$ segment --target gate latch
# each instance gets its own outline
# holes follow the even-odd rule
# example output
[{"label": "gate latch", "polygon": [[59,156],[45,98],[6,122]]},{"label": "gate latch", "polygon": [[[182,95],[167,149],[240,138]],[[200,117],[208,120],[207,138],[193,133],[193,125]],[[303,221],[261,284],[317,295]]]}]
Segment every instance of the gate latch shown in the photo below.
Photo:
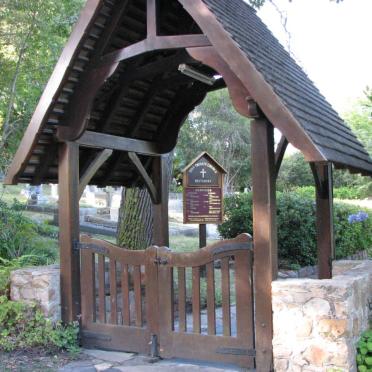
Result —
[{"label": "gate latch", "polygon": [[160,265],[167,265],[168,263],[168,259],[165,257],[157,257],[154,261],[155,264]]}]

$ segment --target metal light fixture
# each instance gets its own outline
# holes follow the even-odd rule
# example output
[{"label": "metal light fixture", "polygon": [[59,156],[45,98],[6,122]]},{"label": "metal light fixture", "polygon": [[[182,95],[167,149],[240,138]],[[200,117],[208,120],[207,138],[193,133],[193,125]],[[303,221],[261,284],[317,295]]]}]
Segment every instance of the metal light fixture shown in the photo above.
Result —
[{"label": "metal light fixture", "polygon": [[215,77],[211,77],[202,73],[191,67],[185,64],[180,64],[178,68],[178,70],[182,73],[203,83],[211,86],[215,84],[216,79]]}]

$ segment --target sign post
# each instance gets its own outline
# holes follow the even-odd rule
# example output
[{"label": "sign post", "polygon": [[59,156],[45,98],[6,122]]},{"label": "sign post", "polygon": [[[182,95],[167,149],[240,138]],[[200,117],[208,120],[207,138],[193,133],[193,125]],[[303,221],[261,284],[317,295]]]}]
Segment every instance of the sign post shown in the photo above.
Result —
[{"label": "sign post", "polygon": [[183,208],[184,214],[184,224],[199,224],[199,248],[206,247],[206,224],[210,223],[215,224],[221,224],[223,221],[223,179],[226,172],[224,168],[207,153],[203,152],[186,167],[183,171],[183,182],[184,204]]}]

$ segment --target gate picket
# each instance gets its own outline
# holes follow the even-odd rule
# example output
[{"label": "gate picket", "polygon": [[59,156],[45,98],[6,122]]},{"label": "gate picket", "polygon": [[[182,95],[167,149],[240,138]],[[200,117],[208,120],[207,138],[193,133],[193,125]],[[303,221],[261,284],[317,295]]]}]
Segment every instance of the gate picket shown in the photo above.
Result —
[{"label": "gate picket", "polygon": [[102,324],[106,322],[106,303],[105,296],[106,298],[105,289],[105,256],[104,256],[100,254],[98,257],[98,283],[99,303],[98,312],[99,316],[99,320]]},{"label": "gate picket", "polygon": [[123,325],[129,326],[130,324],[130,317],[129,296],[129,280],[128,265],[126,264],[122,264],[122,275],[121,279],[122,297],[122,313]]},{"label": "gate picket", "polygon": [[214,267],[214,263],[209,263],[206,265],[207,277],[207,311],[208,331],[208,335],[216,335],[216,326],[215,303],[215,288]]},{"label": "gate picket", "polygon": [[192,302],[193,324],[193,332],[199,334],[201,333],[201,325],[200,302],[200,268],[198,267],[193,267],[192,270]]},{"label": "gate picket", "polygon": [[[81,241],[82,299],[82,337],[84,346],[143,353],[171,357],[189,358],[238,364],[243,367],[250,368],[254,367],[254,349],[252,282],[252,263],[251,240],[248,235],[243,234],[234,239],[219,242],[191,253],[174,253],[165,247],[152,247],[142,251],[132,251],[118,247],[110,243],[82,236]],[[216,289],[221,289],[221,308],[216,307]],[[236,306],[236,321],[231,312],[231,306]],[[178,316],[174,318],[175,301],[176,299]],[[191,302],[187,294],[191,283]],[[109,287],[105,287],[107,269]],[[188,321],[193,323],[192,330],[188,329]],[[98,320],[95,312],[98,298]],[[106,301],[109,297],[110,308],[106,308]],[[217,275],[214,270],[220,270],[221,275]],[[192,313],[187,311],[192,304]],[[106,258],[110,264],[106,269]],[[117,320],[121,310],[121,321]],[[206,325],[202,320],[206,316]],[[207,274],[201,278],[202,272]],[[96,255],[98,260],[96,269]],[[118,287],[118,273],[120,277]],[[220,281],[217,287],[216,281]]]},{"label": "gate picket", "polygon": [[110,319],[110,323],[113,324],[117,324],[117,284],[116,263],[115,259],[111,258],[110,259],[110,269],[109,267],[110,273],[110,304],[111,302],[110,311],[111,316]]},{"label": "gate picket", "polygon": [[178,303],[179,325],[179,331],[182,332],[186,332],[187,327],[186,320],[186,287],[185,268],[179,266],[178,271]]}]

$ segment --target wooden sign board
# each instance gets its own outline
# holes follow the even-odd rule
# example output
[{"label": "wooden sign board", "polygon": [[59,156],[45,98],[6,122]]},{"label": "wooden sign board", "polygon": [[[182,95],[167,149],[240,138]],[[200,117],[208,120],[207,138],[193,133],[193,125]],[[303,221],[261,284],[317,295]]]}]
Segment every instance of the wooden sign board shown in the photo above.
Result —
[{"label": "wooden sign board", "polygon": [[203,152],[184,169],[183,174],[184,205],[183,207],[185,224],[221,224],[223,221],[223,179],[226,172],[209,154]]}]

